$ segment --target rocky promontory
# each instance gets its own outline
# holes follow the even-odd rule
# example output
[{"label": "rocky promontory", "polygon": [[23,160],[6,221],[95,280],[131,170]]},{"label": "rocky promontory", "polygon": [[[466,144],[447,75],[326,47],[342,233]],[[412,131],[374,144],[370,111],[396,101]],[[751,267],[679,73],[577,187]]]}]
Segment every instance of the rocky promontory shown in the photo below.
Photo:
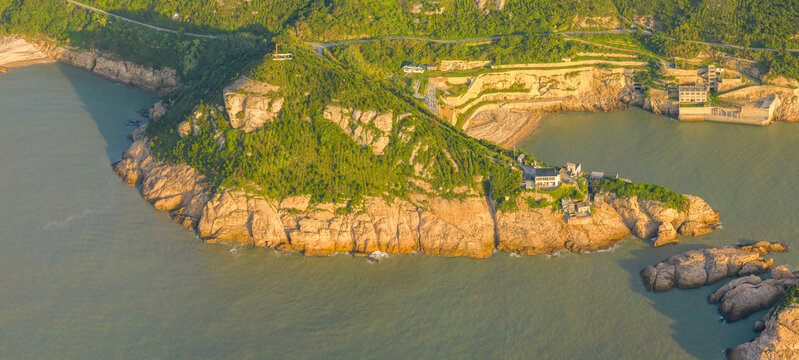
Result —
[{"label": "rocky promontory", "polygon": [[201,174],[185,164],[171,165],[158,160],[153,156],[145,138],[139,137],[113,168],[126,185],[141,186],[142,196],[157,209],[169,211],[174,220],[188,229],[195,230],[200,238],[209,243],[241,243],[284,250],[300,251],[307,255],[327,255],[339,252],[368,253],[376,251],[399,254],[416,253],[445,256],[489,257],[496,249],[521,254],[549,254],[561,251],[584,252],[610,248],[631,234],[642,235],[647,239],[657,230],[665,224],[678,229],[691,229],[698,227],[712,232],[712,224],[718,221],[718,214],[699,198],[692,196],[688,212],[673,211],[654,201],[646,201],[635,198],[622,199],[602,198],[593,203],[594,212],[592,217],[569,221],[560,213],[549,208],[530,209],[519,199],[519,212],[496,212],[493,208],[492,199],[476,195],[460,199],[444,199],[415,193],[408,199],[389,202],[381,198],[366,198],[361,211],[341,213],[342,204],[310,204],[310,198],[301,196],[278,200],[260,195],[257,190],[224,189],[212,194]]}]

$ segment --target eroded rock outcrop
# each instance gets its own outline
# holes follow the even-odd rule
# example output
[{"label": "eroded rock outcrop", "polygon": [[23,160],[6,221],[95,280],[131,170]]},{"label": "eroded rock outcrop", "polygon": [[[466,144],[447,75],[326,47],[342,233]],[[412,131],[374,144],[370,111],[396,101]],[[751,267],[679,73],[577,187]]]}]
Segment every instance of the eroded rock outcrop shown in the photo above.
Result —
[{"label": "eroded rock outcrop", "polygon": [[640,273],[644,285],[648,291],[662,292],[674,287],[683,288],[695,288],[715,282],[731,276],[745,276],[767,272],[773,264],[773,260],[764,258],[759,252],[746,251],[739,248],[725,248],[721,249],[705,249],[688,251],[674,256],[659,263],[655,266],[647,266]]},{"label": "eroded rock outcrop", "polygon": [[122,178],[124,183],[131,186],[141,185],[142,196],[153,205],[154,209],[169,211],[175,221],[189,229],[194,229],[200,220],[203,209],[211,196],[205,187],[204,178],[196,170],[185,164],[171,165],[160,162],[152,156],[145,138],[136,141],[124,154],[122,160],[113,165],[115,172]]},{"label": "eroded rock outcrop", "polygon": [[389,143],[394,119],[392,112],[384,113],[378,113],[374,111],[365,111],[348,109],[333,105],[327,105],[323,114],[324,118],[335,123],[358,144],[371,147],[375,154],[382,155],[386,147]]},{"label": "eroded rock outcrop", "polygon": [[688,211],[679,211],[675,209],[663,206],[660,202],[648,200],[641,200],[634,196],[627,198],[617,198],[611,202],[633,234],[641,239],[654,239],[653,246],[659,246],[678,241],[677,235],[690,236],[700,236],[711,232],[718,228],[719,218],[719,213],[711,208],[705,201],[698,197],[690,195],[685,195],[689,201]]},{"label": "eroded rock outcrop", "polygon": [[246,77],[241,77],[232,84],[223,90],[223,95],[227,112],[231,127],[235,128],[239,128],[246,132],[251,132],[261,127],[267,122],[274,121],[279,115],[284,103],[285,99],[278,94],[279,87],[262,82],[254,81]]}]

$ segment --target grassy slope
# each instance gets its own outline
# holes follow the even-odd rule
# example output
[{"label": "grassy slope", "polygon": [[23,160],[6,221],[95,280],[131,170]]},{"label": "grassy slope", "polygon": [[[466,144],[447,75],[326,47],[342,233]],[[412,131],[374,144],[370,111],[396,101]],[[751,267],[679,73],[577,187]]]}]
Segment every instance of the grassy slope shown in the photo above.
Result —
[{"label": "grassy slope", "polygon": [[[178,138],[174,129],[186,117],[168,117],[149,130],[155,138],[156,149],[166,158],[184,161],[210,175],[213,185],[239,186],[253,181],[268,195],[277,198],[303,194],[310,194],[316,202],[338,202],[370,196],[380,196],[406,198],[409,193],[425,192],[411,183],[410,178],[430,183],[433,195],[451,198],[464,196],[461,187],[471,188],[474,193],[483,193],[483,179],[492,178],[496,196],[515,198],[521,178],[520,173],[506,165],[509,160],[500,149],[482,144],[458,131],[440,123],[406,95],[405,91],[390,81],[379,81],[313,54],[309,48],[292,48],[296,57],[294,61],[279,62],[266,58],[248,74],[250,78],[282,87],[278,96],[285,98],[285,104],[278,120],[266,124],[263,128],[249,134],[230,128],[220,115],[214,121],[220,134],[226,138],[226,144],[218,151],[212,128],[207,125],[198,137]],[[359,146],[335,124],[322,118],[323,109],[331,103],[346,108],[412,114],[395,124],[391,134],[391,141],[384,155],[376,156],[370,148]],[[427,175],[415,173],[413,167],[422,164]],[[444,148],[458,165],[453,165],[446,155]],[[214,107],[222,102],[209,99]]]}]

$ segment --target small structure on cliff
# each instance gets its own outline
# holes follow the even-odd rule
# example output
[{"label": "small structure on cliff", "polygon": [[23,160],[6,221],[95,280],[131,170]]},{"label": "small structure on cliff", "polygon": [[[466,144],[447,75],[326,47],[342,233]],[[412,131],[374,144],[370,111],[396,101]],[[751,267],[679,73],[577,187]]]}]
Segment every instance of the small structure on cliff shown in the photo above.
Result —
[{"label": "small structure on cliff", "polygon": [[596,171],[594,171],[590,173],[589,178],[590,180],[601,179],[619,179],[619,177],[618,173],[608,173]]},{"label": "small structure on cliff", "polygon": [[402,64],[401,68],[403,72],[408,73],[424,73],[427,67],[423,65],[413,62],[406,62]]},{"label": "small structure on cliff", "polygon": [[580,176],[579,175],[581,171],[581,165],[582,164],[578,163],[567,162],[564,166],[565,171],[570,175],[574,177]]},{"label": "small structure on cliff", "polygon": [[718,86],[719,80],[718,74],[722,69],[716,67],[716,66],[712,64],[707,66],[706,80],[710,91],[718,91]]},{"label": "small structure on cliff", "polygon": [[575,203],[575,210],[576,212],[578,217],[583,217],[592,215],[591,214],[591,210],[590,203],[587,201],[583,201]]},{"label": "small structure on cliff", "polygon": [[293,53],[279,53],[278,49],[278,45],[276,43],[275,47],[275,51],[272,56],[272,60],[275,61],[280,61],[293,60],[294,58]]}]

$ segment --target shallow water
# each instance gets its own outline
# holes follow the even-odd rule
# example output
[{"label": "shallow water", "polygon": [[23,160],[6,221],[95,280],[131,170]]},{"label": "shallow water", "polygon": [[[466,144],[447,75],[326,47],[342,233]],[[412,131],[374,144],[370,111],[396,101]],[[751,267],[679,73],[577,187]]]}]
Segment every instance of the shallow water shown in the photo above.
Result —
[{"label": "shallow water", "polygon": [[[794,157],[799,126],[779,125],[763,128],[710,124],[683,124],[636,110],[606,114],[560,114],[543,120],[538,131],[521,146],[548,162],[581,161],[586,169],[617,171],[630,179],[656,183],[701,196],[721,211],[725,229],[705,238],[686,239],[682,244],[654,249],[641,240],[629,239],[612,251],[583,255],[512,257],[502,252],[487,260],[394,256],[377,264],[343,255],[321,258],[283,255],[264,249],[204,244],[142,200],[136,189],[122,185],[109,166],[128,147],[126,120],[139,118],[135,110],[153,103],[156,97],[135,89],[129,89],[64,65],[48,64],[21,68],[0,76],[0,314],[0,359],[58,358],[87,359],[206,358],[387,359],[391,358],[616,359],[650,359],[720,358],[722,350],[756,336],[750,329],[758,315],[730,325],[719,322],[717,311],[704,300],[717,285],[689,291],[675,290],[657,295],[645,293],[637,278],[639,269],[685,249],[738,243],[740,239],[792,241],[797,233],[792,216],[799,211],[792,182],[799,174]],[[798,264],[796,255],[776,255],[777,263]]]}]

